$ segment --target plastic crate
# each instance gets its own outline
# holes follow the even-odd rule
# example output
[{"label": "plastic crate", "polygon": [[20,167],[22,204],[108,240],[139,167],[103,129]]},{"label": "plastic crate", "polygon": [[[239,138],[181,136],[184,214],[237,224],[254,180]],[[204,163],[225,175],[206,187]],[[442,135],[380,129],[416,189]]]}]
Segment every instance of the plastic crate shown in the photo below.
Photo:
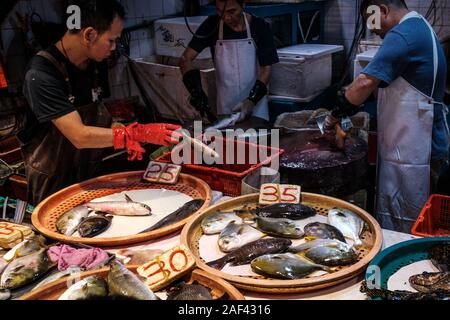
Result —
[{"label": "plastic crate", "polygon": [[[224,195],[233,197],[241,195],[242,181],[245,177],[254,171],[262,167],[270,164],[284,153],[283,149],[274,148],[238,140],[231,141],[223,138],[217,138],[227,143],[232,142],[234,145],[234,160],[232,165],[225,162],[227,158],[226,152],[227,148],[224,147],[224,153],[223,158],[225,163],[212,166],[191,164],[182,164],[182,172],[188,174],[192,175],[205,181],[210,186],[212,190],[221,191]],[[241,150],[243,146],[245,149],[245,164],[236,164],[237,151]],[[154,161],[169,163],[171,162],[171,152],[167,152]],[[257,164],[250,164],[249,159],[251,148],[255,148],[257,156]],[[262,152],[267,156],[261,157]]]},{"label": "plastic crate", "polygon": [[423,237],[450,236],[450,197],[441,195],[432,195],[425,205],[412,229],[412,234]]}]

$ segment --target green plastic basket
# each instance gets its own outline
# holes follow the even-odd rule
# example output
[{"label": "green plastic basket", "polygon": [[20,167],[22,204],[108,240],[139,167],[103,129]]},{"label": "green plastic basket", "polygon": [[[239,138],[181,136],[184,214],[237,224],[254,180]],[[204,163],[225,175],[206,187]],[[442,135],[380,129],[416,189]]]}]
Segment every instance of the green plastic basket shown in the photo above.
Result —
[{"label": "green plastic basket", "polygon": [[429,259],[429,254],[428,252],[430,248],[440,243],[450,241],[450,237],[437,237],[433,238],[426,238],[416,239],[400,243],[384,250],[377,255],[368,266],[365,277],[366,283],[373,283],[375,277],[377,277],[382,289],[387,289],[387,284],[390,277],[403,267],[416,262]]}]

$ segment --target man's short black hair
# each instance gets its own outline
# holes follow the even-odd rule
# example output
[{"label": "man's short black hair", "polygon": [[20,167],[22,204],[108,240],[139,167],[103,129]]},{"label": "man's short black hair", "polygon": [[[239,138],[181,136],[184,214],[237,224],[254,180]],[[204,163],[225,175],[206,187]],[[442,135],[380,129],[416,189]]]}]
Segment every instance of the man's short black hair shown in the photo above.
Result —
[{"label": "man's short black hair", "polygon": [[361,15],[365,15],[369,6],[376,5],[381,6],[379,5],[383,5],[392,6],[398,8],[404,8],[408,9],[407,5],[404,0],[364,0],[361,5],[360,11]]},{"label": "man's short black hair", "polygon": [[[86,28],[91,27],[95,29],[98,33],[103,33],[109,30],[113,21],[117,17],[125,20],[125,10],[121,3],[115,0],[72,0],[69,5],[76,5],[80,7],[81,15],[81,30]],[[72,30],[70,31],[76,33],[80,31],[80,30]]]},{"label": "man's short black hair", "polygon": [[[239,5],[243,6],[244,4],[244,0],[235,0]],[[216,2],[224,2],[229,0],[216,0]]]}]

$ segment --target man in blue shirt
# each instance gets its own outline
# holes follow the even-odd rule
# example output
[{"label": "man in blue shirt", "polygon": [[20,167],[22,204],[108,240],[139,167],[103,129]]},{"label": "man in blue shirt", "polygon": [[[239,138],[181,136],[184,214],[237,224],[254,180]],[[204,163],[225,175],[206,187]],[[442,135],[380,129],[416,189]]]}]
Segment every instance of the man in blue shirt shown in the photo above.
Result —
[{"label": "man in blue shirt", "polygon": [[[325,128],[331,131],[343,116],[354,114],[369,96],[379,88],[378,97],[378,143],[379,151],[377,191],[377,218],[384,228],[406,232],[410,231],[437,180],[440,168],[448,160],[449,140],[448,124],[445,117],[447,108],[443,103],[445,88],[447,67],[444,53],[432,28],[426,20],[416,12],[409,11],[403,0],[364,0],[360,12],[368,22],[369,27],[385,41],[373,60],[347,89],[326,121]],[[369,25],[369,23],[379,21],[379,26]],[[378,12],[378,20],[373,18],[373,14]]]}]

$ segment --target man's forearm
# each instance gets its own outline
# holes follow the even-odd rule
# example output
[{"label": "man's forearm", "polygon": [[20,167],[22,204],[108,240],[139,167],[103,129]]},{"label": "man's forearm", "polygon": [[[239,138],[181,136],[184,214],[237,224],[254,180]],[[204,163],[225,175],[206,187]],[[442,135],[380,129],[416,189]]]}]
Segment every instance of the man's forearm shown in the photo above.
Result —
[{"label": "man's forearm", "polygon": [[105,148],[113,146],[113,130],[110,128],[103,128],[97,127],[85,126],[82,133],[72,142],[77,149],[86,149]]},{"label": "man's forearm", "polygon": [[268,85],[270,81],[271,77],[272,66],[263,66],[265,67],[260,67],[258,75],[258,79],[266,85]]},{"label": "man's forearm", "polygon": [[347,100],[354,105],[359,106],[363,104],[378,87],[380,83],[380,80],[365,74],[360,74],[348,88],[347,88],[345,92]]}]

